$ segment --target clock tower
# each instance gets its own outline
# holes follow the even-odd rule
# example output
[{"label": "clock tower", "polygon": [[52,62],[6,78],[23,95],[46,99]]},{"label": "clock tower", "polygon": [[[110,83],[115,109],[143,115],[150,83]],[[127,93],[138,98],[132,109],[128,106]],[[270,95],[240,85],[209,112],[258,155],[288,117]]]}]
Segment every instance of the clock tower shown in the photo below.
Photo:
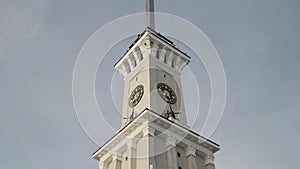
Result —
[{"label": "clock tower", "polygon": [[190,61],[190,57],[185,53],[176,47],[174,43],[159,33],[155,31],[154,6],[154,0],[147,0],[147,23],[145,31],[139,35],[127,51],[114,66],[117,71],[123,76],[124,82],[124,88],[121,129],[104,145],[93,154],[93,158],[99,160],[99,165],[100,169],[164,169],[168,168],[173,169],[214,169],[214,153],[219,150],[219,145],[209,140],[190,130],[187,123],[186,114],[185,110],[180,77],[181,72]]},{"label": "clock tower", "polygon": [[122,116],[123,114],[122,127],[123,127],[146,108],[155,112],[165,117],[176,121],[176,122],[186,126],[187,124],[182,93],[180,78],[180,74],[182,70],[190,61],[190,57],[175,47],[173,43],[160,34],[148,27],[143,33],[139,35],[137,39],[131,47],[119,61],[115,64],[115,69],[123,75],[124,81],[124,85],[123,109]]}]

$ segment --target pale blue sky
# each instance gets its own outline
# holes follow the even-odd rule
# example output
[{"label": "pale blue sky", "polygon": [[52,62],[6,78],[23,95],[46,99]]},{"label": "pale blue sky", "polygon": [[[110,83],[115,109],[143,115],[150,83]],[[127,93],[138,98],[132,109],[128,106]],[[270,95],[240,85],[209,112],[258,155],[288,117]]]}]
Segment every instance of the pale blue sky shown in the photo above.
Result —
[{"label": "pale blue sky", "polygon": [[[144,0],[112,0],[108,1],[98,0],[0,0],[0,111],[1,115],[0,122],[0,168],[61,169],[98,169],[97,161],[92,159],[91,155],[98,147],[88,138],[79,125],[72,103],[72,74],[76,59],[80,50],[87,39],[99,28],[112,20],[125,15],[144,11]],[[212,139],[220,144],[222,150],[216,154],[217,169],[275,169],[300,168],[300,150],[298,146],[300,139],[299,133],[300,125],[300,80],[299,76],[300,68],[300,49],[299,45],[300,33],[300,2],[296,0],[258,0],[198,1],[194,0],[178,1],[166,0],[156,1],[156,11],[174,14],[190,21],[201,29],[212,41],[219,53],[223,63],[227,77],[228,89],[228,98],[223,118]],[[121,56],[113,55],[125,52],[131,39],[119,44],[117,49],[122,50],[111,52],[112,60],[107,61],[113,63]],[[113,65],[107,65],[107,78],[112,75]],[[99,131],[99,135],[103,135],[103,141],[111,137],[103,131]],[[106,111],[116,111],[108,107]],[[183,48],[182,44],[177,44]]]}]

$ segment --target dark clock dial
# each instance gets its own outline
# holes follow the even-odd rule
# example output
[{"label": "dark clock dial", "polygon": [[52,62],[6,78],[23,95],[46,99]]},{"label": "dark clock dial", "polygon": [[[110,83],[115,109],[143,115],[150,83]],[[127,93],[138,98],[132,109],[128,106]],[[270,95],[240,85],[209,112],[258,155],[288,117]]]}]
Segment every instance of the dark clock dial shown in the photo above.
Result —
[{"label": "dark clock dial", "polygon": [[140,85],[136,87],[132,92],[129,98],[129,106],[133,108],[134,107],[139,103],[143,96],[144,92],[144,86],[142,85]]},{"label": "dark clock dial", "polygon": [[159,94],[163,100],[170,104],[175,104],[177,100],[177,99],[176,95],[174,91],[171,87],[164,83],[160,83],[158,84],[157,85],[157,89]]}]

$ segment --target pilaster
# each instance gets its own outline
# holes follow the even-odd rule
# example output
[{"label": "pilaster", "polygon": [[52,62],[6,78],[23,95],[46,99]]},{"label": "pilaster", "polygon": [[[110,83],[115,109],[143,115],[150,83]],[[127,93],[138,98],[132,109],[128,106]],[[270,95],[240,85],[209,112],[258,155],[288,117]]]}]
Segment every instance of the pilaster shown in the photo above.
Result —
[{"label": "pilaster", "polygon": [[143,131],[143,135],[144,139],[148,139],[148,149],[149,151],[148,150],[149,160],[149,168],[151,168],[155,169],[155,148],[154,139],[155,129],[151,127],[147,126],[149,127],[146,127]]},{"label": "pilaster", "polygon": [[171,169],[178,169],[178,166],[176,154],[176,139],[172,137],[168,137],[166,140],[167,156],[167,160],[168,168]]},{"label": "pilaster", "polygon": [[186,154],[188,169],[197,169],[196,156],[196,149],[190,146],[186,148]]},{"label": "pilaster", "polygon": [[113,154],[112,156],[113,160],[112,158],[112,163],[113,169],[121,169],[121,159],[122,161],[121,157],[116,154]]},{"label": "pilaster", "polygon": [[137,140],[134,138],[127,143],[128,157],[128,169],[136,169],[136,156]]},{"label": "pilaster", "polygon": [[211,155],[207,155],[205,158],[205,163],[206,169],[215,169],[215,165],[214,162],[215,157]]}]

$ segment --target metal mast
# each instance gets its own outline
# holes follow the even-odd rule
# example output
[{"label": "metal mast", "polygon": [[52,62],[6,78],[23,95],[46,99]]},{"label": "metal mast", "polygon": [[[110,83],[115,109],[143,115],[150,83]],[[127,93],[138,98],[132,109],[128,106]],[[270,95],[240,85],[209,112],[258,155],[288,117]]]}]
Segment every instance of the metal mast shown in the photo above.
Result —
[{"label": "metal mast", "polygon": [[146,28],[149,28],[155,30],[155,23],[154,8],[154,0],[146,0]]}]

